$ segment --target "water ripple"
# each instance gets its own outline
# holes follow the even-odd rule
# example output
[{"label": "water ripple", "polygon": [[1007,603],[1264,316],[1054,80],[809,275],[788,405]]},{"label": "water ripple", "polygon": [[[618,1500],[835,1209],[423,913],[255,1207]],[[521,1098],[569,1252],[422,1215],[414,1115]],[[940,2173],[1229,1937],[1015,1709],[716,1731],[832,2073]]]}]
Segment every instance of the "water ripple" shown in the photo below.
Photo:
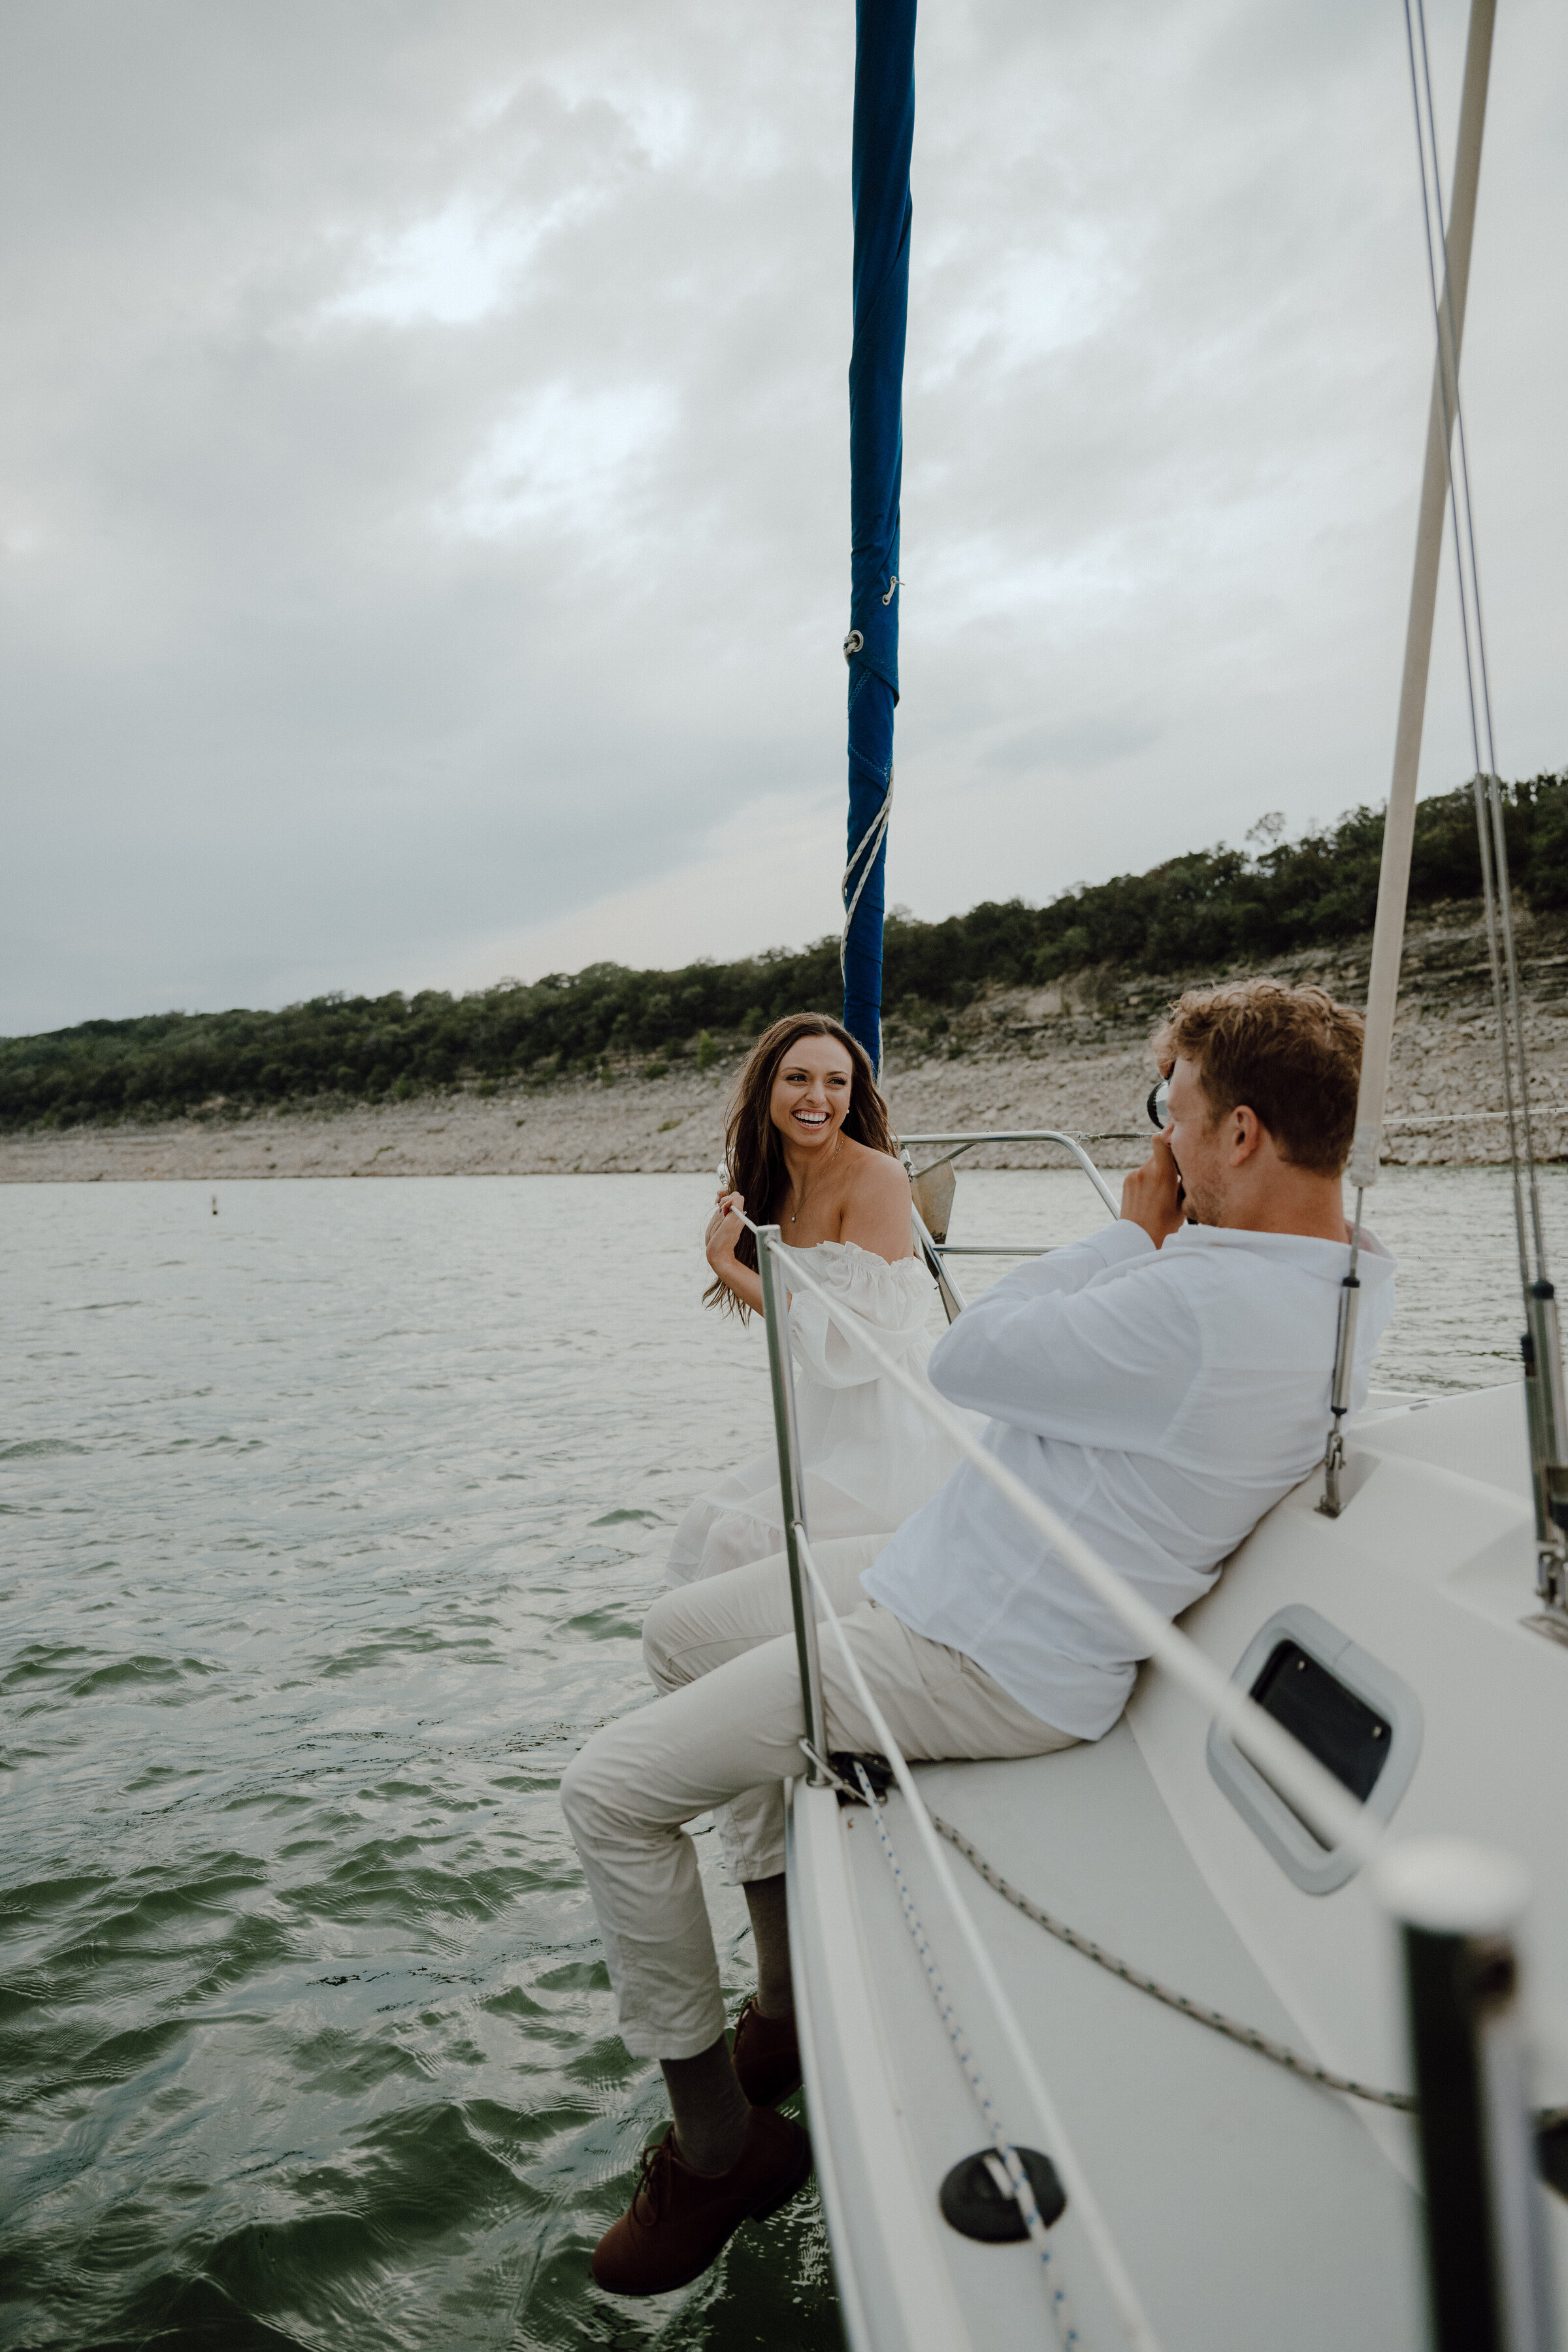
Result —
[{"label": "water ripple", "polygon": [[[637,1637],[672,1522],[699,1482],[767,1442],[762,1336],[700,1313],[702,1180],[648,1178],[225,1185],[148,1185],[13,1188],[7,1193],[8,1353],[0,1364],[1,1685],[6,1706],[6,1845],[0,1903],[0,2205],[8,2221],[0,2345],[73,2351],[154,2342],[233,2352],[444,2347],[826,2352],[837,2338],[833,2288],[815,2198],[744,2233],[697,2287],[651,2306],[617,2306],[591,2288],[585,2259],[664,2110],[658,2073],[619,2043],[594,1920],[554,1797],[561,1769],[595,1727],[647,1696]],[[1461,1385],[1509,1376],[1515,1360],[1505,1188],[1481,1171],[1394,1171],[1379,1190],[1377,1223],[1405,1261],[1401,1313],[1384,1362],[1406,1385]],[[999,1173],[960,1181],[966,1237],[1064,1239],[1099,1221],[1079,1179]],[[698,1838],[729,1993],[737,2001],[750,1977],[743,1905],[716,1876],[715,1839]],[[621,1227],[644,1253],[628,1283]]]}]

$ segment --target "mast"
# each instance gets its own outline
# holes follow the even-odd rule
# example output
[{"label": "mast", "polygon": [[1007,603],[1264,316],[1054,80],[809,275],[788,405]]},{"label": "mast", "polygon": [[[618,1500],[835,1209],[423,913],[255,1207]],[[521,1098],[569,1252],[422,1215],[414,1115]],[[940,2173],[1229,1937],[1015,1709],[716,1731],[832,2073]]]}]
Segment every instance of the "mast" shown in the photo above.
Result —
[{"label": "mast", "polygon": [[892,796],[894,712],[899,696],[898,648],[902,391],[911,216],[910,170],[914,116],[913,57],[916,0],[858,0],[853,136],[853,341],[849,371],[851,552],[851,615],[843,647],[849,672],[847,693],[848,857],[842,887],[846,912],[841,951],[845,1024],[881,1070],[880,1021],[886,837]]}]

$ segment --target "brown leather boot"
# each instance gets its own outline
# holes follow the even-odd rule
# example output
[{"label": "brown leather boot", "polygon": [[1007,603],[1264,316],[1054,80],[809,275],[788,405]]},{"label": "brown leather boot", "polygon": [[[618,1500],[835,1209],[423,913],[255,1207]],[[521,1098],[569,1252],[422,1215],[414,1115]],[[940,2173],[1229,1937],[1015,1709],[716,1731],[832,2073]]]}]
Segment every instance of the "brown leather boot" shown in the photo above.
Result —
[{"label": "brown leather boot", "polygon": [[812,2169],[811,2142],[800,2126],[757,2107],[751,2114],[746,2142],[737,2163],[726,2173],[712,2178],[690,2170],[677,2152],[672,2124],[660,2142],[644,2152],[637,2184],[628,2210],[600,2240],[593,2257],[593,2277],[601,2288],[624,2295],[655,2294],[686,2285],[711,2265],[736,2228],[746,2220],[765,2218],[788,2201],[806,2181]]},{"label": "brown leather boot", "polygon": [[751,2105],[771,2108],[802,2086],[802,2075],[796,2031],[793,2016],[771,2020],[762,2014],[754,1995],[748,1998],[736,2021],[732,2056],[736,2074]]}]

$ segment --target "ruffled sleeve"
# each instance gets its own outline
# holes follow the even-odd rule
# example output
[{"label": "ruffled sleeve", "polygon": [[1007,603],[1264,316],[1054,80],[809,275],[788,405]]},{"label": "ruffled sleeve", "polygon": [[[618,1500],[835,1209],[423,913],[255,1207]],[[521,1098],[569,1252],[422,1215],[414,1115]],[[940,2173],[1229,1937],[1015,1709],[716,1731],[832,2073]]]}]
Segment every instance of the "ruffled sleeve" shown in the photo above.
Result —
[{"label": "ruffled sleeve", "polygon": [[[923,1360],[927,1324],[935,1287],[922,1263],[913,1257],[893,1264],[853,1243],[826,1242],[785,1257],[797,1256],[804,1267],[884,1352],[900,1360],[917,1352]],[[850,1388],[878,1380],[880,1368],[857,1342],[843,1319],[832,1318],[820,1299],[794,1284],[789,1318],[793,1354],[802,1368],[828,1388]]]}]

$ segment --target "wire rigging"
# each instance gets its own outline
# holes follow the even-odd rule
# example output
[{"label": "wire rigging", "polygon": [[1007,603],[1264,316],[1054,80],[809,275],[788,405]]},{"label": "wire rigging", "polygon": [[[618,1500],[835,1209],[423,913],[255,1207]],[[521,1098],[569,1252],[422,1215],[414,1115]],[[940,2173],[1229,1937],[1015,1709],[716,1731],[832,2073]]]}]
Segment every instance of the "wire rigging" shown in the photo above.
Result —
[{"label": "wire rigging", "polygon": [[[1458,453],[1447,470],[1474,775],[1474,788],[1490,966],[1498,1023],[1521,1277],[1527,1302],[1534,1282],[1547,1281],[1547,1263],[1533,1138],[1528,1069],[1482,601],[1471,482],[1453,317],[1447,278],[1447,232],[1424,0],[1404,0],[1409,73],[1417,142],[1428,280],[1438,345],[1437,376],[1446,448]],[[1444,255],[1445,275],[1439,279],[1438,254]]]}]

